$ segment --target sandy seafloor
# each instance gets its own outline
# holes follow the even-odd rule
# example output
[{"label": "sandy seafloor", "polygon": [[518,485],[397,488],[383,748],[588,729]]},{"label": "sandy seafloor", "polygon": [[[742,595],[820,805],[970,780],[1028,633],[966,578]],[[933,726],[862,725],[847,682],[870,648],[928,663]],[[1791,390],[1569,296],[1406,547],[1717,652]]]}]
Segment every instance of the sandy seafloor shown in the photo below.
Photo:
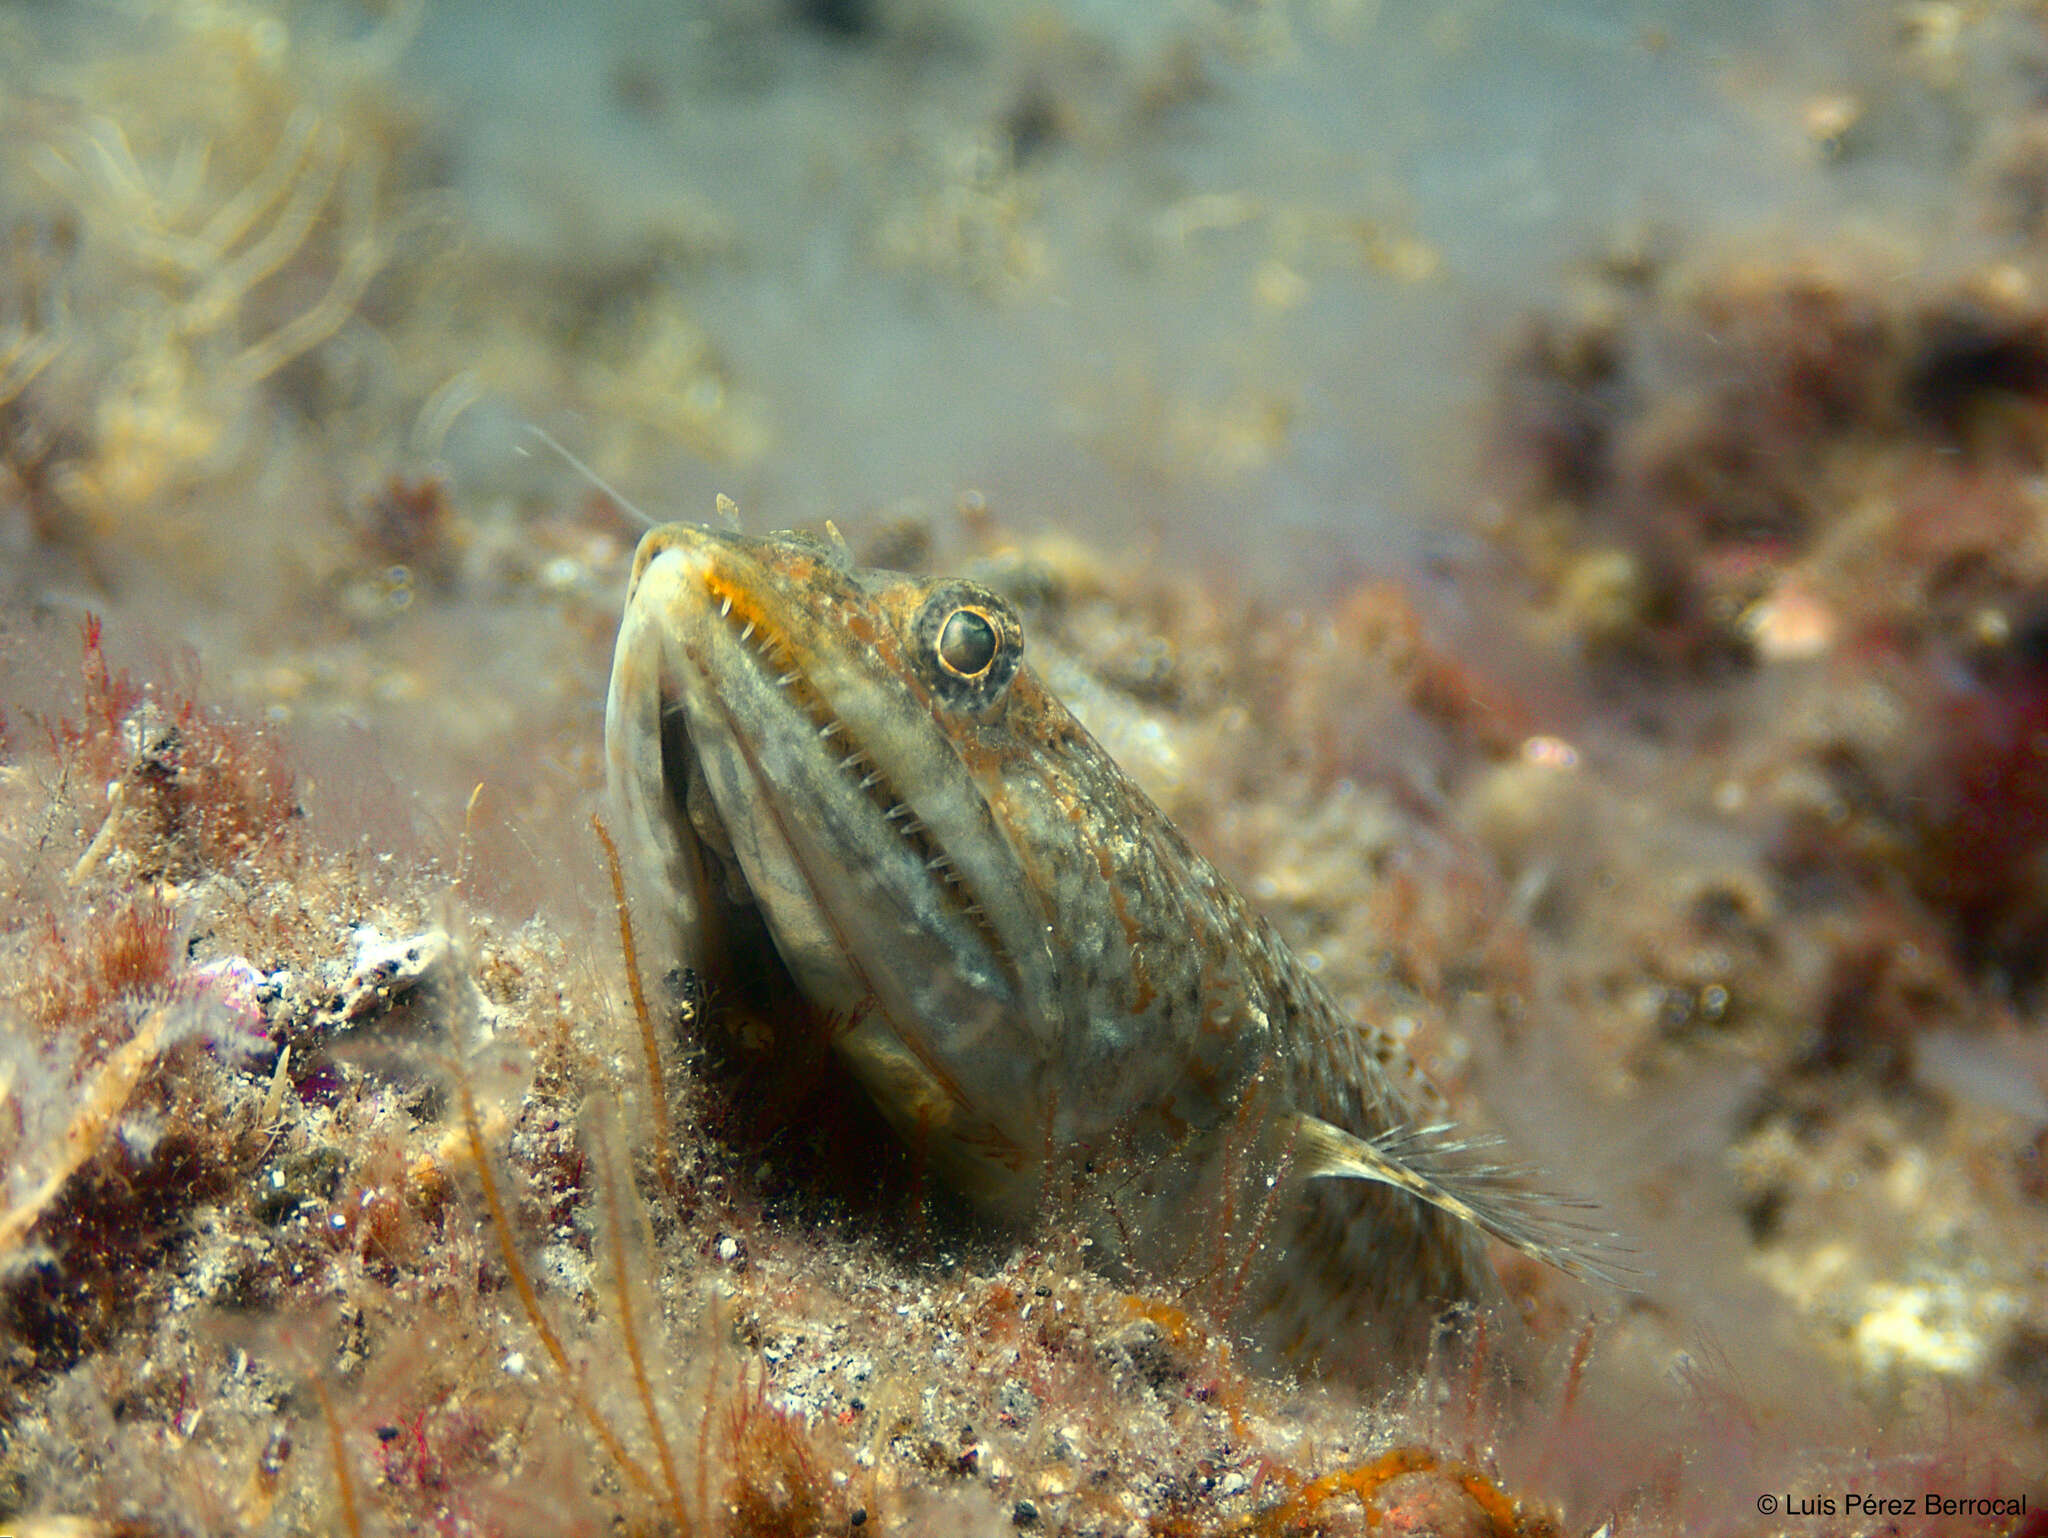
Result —
[{"label": "sandy seafloor", "polygon": [[[983,4],[927,0],[358,8],[138,2],[0,10],[0,1532],[2038,1533],[2048,1499],[2048,631],[2048,15],[2032,4]],[[760,1022],[708,1068],[691,1041],[671,1047],[672,1153],[658,1158],[597,846],[605,674],[639,508],[703,518],[723,493],[751,528],[841,526],[857,551],[972,570],[1018,598],[1045,676],[1364,1019],[1404,1036],[1460,1112],[1602,1206],[1643,1272],[1629,1295],[1506,1264],[1546,1368],[1512,1388],[1481,1367],[1359,1389],[1248,1374],[1186,1277],[1113,1285],[1050,1233],[991,1236],[899,1169],[879,1201],[832,1174],[874,1128],[763,1120]],[[517,1297],[523,1269],[570,1365],[556,1367]],[[538,442],[535,426],[592,465],[606,492]],[[1930,1490],[1992,1509],[1929,1515]]]}]

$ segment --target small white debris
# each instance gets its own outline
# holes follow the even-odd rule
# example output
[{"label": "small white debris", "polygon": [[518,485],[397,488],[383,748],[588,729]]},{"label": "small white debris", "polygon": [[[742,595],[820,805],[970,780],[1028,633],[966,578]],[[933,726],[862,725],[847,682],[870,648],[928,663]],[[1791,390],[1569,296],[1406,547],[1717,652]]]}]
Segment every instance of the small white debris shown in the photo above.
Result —
[{"label": "small white debris", "polygon": [[1573,745],[1561,738],[1548,735],[1537,735],[1524,740],[1520,748],[1520,756],[1524,762],[1534,766],[1561,771],[1575,769],[1579,765],[1580,755]]},{"label": "small white debris", "polygon": [[1805,660],[1825,654],[1834,644],[1837,626],[1831,606],[1818,594],[1798,580],[1788,580],[1770,595],[1751,605],[1741,616],[1740,624],[1761,658],[1774,662]]}]

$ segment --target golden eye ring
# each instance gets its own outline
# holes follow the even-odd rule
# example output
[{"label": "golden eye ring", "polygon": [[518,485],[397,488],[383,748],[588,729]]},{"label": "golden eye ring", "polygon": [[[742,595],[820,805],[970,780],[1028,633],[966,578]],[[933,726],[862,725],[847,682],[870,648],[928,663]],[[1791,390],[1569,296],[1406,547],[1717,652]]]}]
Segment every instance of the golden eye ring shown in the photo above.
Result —
[{"label": "golden eye ring", "polygon": [[965,682],[974,683],[986,678],[994,666],[1000,651],[1001,630],[995,616],[980,607],[962,606],[953,610],[941,625],[934,647],[935,659],[947,673]]}]

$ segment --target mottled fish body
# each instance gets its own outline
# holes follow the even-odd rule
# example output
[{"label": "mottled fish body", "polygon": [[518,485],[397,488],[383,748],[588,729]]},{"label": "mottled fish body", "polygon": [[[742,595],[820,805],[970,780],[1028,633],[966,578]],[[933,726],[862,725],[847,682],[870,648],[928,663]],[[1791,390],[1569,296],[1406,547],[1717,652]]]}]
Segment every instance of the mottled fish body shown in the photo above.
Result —
[{"label": "mottled fish body", "polygon": [[1053,1204],[1076,1217],[1109,1266],[1191,1289],[1245,1337],[1277,1358],[1369,1375],[1373,1363],[1411,1357],[1444,1310],[1498,1299],[1486,1233],[1576,1275],[1604,1272],[1568,1204],[1521,1187],[1513,1171],[1475,1164],[1398,1046],[1376,1029],[1348,1020],[1283,942],[1023,664],[1023,626],[1005,598],[975,583],[856,568],[839,549],[801,535],[754,537],[675,523],[649,532],[638,551],[616,651],[606,721],[611,787],[644,894],[642,930],[715,983],[735,965],[779,965],[832,1030],[832,1046],[884,1115],[956,1187],[992,1213],[1020,1219]]}]

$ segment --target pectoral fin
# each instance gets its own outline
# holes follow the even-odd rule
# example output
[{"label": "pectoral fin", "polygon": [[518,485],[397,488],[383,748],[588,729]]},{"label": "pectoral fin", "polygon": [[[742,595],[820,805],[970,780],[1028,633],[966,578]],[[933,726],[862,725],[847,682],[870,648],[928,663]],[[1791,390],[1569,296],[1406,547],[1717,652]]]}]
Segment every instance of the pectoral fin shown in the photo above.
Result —
[{"label": "pectoral fin", "polygon": [[1517,1166],[1468,1162],[1466,1156],[1497,1146],[1492,1139],[1459,1139],[1452,1124],[1397,1128],[1368,1141],[1305,1112],[1294,1117],[1296,1170],[1305,1177],[1365,1180],[1396,1188],[1575,1278],[1629,1290],[1637,1272],[1618,1257],[1630,1253],[1609,1233],[1569,1215],[1596,1210],[1594,1202],[1550,1194],[1524,1184],[1529,1172]]}]

